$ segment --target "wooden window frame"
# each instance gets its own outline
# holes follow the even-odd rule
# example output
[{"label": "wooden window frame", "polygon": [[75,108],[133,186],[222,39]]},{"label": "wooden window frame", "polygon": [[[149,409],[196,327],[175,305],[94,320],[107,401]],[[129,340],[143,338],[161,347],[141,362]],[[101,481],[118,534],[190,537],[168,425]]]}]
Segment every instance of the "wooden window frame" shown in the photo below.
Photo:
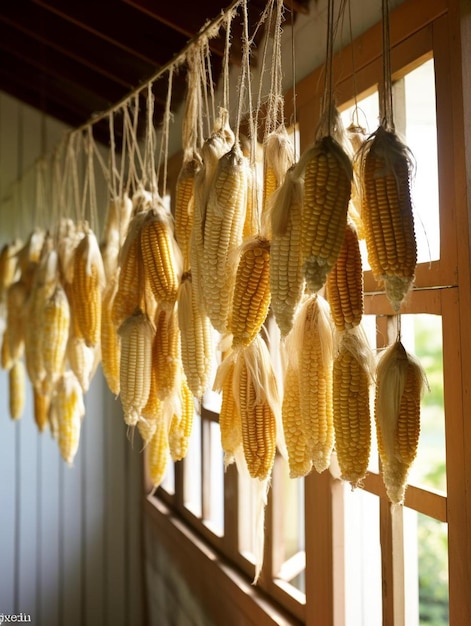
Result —
[{"label": "wooden window frame", "polygon": [[[445,523],[448,527],[449,617],[452,624],[471,623],[471,473],[471,421],[464,418],[471,413],[471,380],[463,375],[471,369],[471,294],[469,226],[466,199],[466,176],[460,46],[459,36],[460,9],[458,0],[407,0],[391,13],[392,71],[399,77],[433,56],[435,68],[440,217],[440,259],[418,265],[414,290],[404,308],[403,313],[432,313],[442,317],[447,475],[447,495],[411,485],[407,488],[405,506]],[[224,534],[220,538],[183,505],[183,465],[175,464],[175,496],[159,490],[157,497],[146,498],[145,506],[149,519],[169,541],[173,555],[178,562],[182,539],[193,545],[192,560],[196,573],[208,567],[222,576],[202,599],[225,624],[239,623],[228,614],[220,615],[211,594],[217,593],[217,587],[232,589],[242,612],[260,626],[275,624],[343,624],[345,619],[342,551],[337,549],[343,537],[343,492],[341,483],[327,471],[319,475],[313,471],[305,480],[305,499],[306,603],[302,604],[273,579],[273,559],[277,555],[270,548],[277,536],[272,493],[266,509],[266,550],[264,567],[258,588],[246,585],[254,571],[237,550],[237,472],[232,465],[224,475]],[[399,626],[405,623],[403,584],[402,511],[389,505],[380,474],[369,472],[363,489],[379,498],[383,598],[383,625]],[[376,87],[381,76],[381,25],[377,24],[334,57],[334,80],[338,102],[347,104],[353,100],[355,86],[358,93],[366,93]],[[319,68],[296,85],[296,117],[300,133],[302,152],[312,142],[320,112],[323,68]],[[365,273],[365,305],[367,314],[376,315],[383,336],[388,337],[393,312],[383,293],[379,292],[371,272]],[[182,159],[178,156],[169,163],[169,188],[176,180]],[[217,414],[202,408],[202,441],[205,442],[204,421],[217,421]],[[292,115],[293,93],[286,93],[285,111],[288,121]],[[202,482],[205,486],[207,468],[203,462]],[[353,78],[352,57],[355,61],[355,82]]]}]

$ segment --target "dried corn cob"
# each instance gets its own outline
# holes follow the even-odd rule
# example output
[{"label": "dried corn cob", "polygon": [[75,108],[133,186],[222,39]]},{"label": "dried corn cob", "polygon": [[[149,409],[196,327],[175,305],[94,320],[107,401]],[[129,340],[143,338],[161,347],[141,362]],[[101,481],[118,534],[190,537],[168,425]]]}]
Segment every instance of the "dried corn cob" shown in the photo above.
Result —
[{"label": "dried corn cob", "polygon": [[199,157],[195,156],[183,164],[177,180],[175,194],[175,225],[174,229],[176,241],[182,253],[182,268],[185,273],[190,269],[190,243],[194,214],[194,186],[195,176],[202,165]]},{"label": "dried corn cob", "polygon": [[324,284],[328,273],[336,262],[343,240],[347,218],[347,212],[351,193],[352,167],[349,157],[337,141],[329,135],[316,142],[303,158],[298,167],[304,168],[304,199],[303,203],[301,243],[304,274],[308,289],[314,293],[320,290]]},{"label": "dried corn cob", "polygon": [[147,401],[142,410],[141,415],[137,424],[140,434],[145,446],[149,443],[156,430],[158,421],[163,418],[163,404],[159,399],[157,393],[157,382],[155,376],[151,375],[149,394]]},{"label": "dried corn cob", "polygon": [[17,420],[21,418],[23,414],[25,403],[26,390],[25,387],[25,367],[23,362],[21,359],[17,359],[9,370],[9,403],[10,415],[13,420]]},{"label": "dried corn cob", "polygon": [[58,285],[53,293],[44,304],[41,318],[42,324],[41,347],[45,377],[42,386],[42,392],[47,395],[51,394],[56,382],[64,372],[67,345],[69,334],[70,314],[69,305],[66,294],[62,287]]},{"label": "dried corn cob", "polygon": [[7,331],[5,330],[2,336],[1,353],[1,365],[2,369],[7,370],[11,368],[13,364],[13,360],[10,353],[9,343]]},{"label": "dried corn cob", "polygon": [[182,364],[189,388],[195,397],[200,398],[208,387],[211,370],[212,350],[212,331],[209,319],[199,308],[193,286],[191,271],[183,275],[178,298],[178,321],[181,339],[181,352]]},{"label": "dried corn cob", "polygon": [[369,262],[376,279],[385,286],[387,296],[394,310],[398,311],[414,280],[417,252],[410,189],[411,156],[406,146],[402,144],[394,133],[380,127],[365,144],[361,152],[362,200],[362,214]]},{"label": "dried corn cob", "polygon": [[369,461],[371,438],[371,423],[369,389],[371,381],[370,364],[371,358],[367,344],[360,334],[356,332],[349,332],[342,335],[339,351],[334,360],[333,371],[333,408],[335,439],[335,447],[341,472],[341,478],[351,483],[352,487],[356,487],[361,484],[366,474]]},{"label": "dried corn cob", "polygon": [[170,460],[170,456],[168,440],[168,426],[166,418],[160,418],[157,422],[155,431],[149,443],[147,450],[147,465],[150,479],[154,490],[160,485],[165,475],[168,464]]},{"label": "dried corn cob", "polygon": [[9,344],[9,352],[12,360],[16,360],[22,357],[24,349],[25,325],[25,321],[24,317],[28,295],[28,291],[26,283],[21,279],[10,285],[7,291],[7,326],[5,331],[5,335]]},{"label": "dried corn cob", "polygon": [[47,394],[42,393],[33,387],[33,391],[34,419],[37,426],[39,432],[43,432],[48,425],[49,421],[48,417],[51,401],[51,397]]},{"label": "dried corn cob", "polygon": [[222,398],[221,409],[219,415],[219,422],[221,438],[221,443],[224,453],[224,464],[226,468],[235,460],[236,453],[242,447],[242,428],[240,415],[234,394],[234,361],[236,354],[233,353],[225,358],[218,369],[213,389],[222,392]]},{"label": "dried corn cob", "polygon": [[79,382],[79,383],[84,394],[88,391],[98,363],[99,350],[95,347],[86,346],[85,340],[81,337],[77,337],[69,334],[66,350],[66,358],[71,370]]},{"label": "dried corn cob", "polygon": [[249,345],[258,333],[266,318],[270,304],[270,243],[267,238],[257,237],[243,244],[240,252],[240,256],[236,274],[232,304],[232,312],[229,323],[229,329],[233,336],[232,347]]},{"label": "dried corn cob", "polygon": [[204,237],[204,256],[203,260],[204,300],[208,316],[215,329],[222,333],[226,332],[230,310],[236,270],[230,256],[241,243],[246,205],[247,162],[239,147],[235,147],[220,159],[208,201],[205,218]]},{"label": "dried corn cob", "polygon": [[262,213],[266,213],[269,209],[269,201],[274,192],[282,185],[287,171],[290,169],[294,162],[294,148],[291,140],[284,126],[280,126],[279,128],[272,132],[266,137],[263,148],[264,152],[263,200],[262,203]]},{"label": "dried corn cob", "polygon": [[93,347],[99,345],[101,324],[102,298],[102,291],[105,281],[103,263],[97,240],[93,232],[88,230],[75,250],[73,262],[74,270],[71,288],[74,330],[75,337],[82,337],[88,346]]},{"label": "dried corn cob", "polygon": [[326,285],[328,299],[333,320],[337,329],[341,331],[348,330],[360,324],[363,314],[364,307],[363,302],[363,276],[361,254],[355,226],[351,222],[347,224],[344,239],[339,256],[334,266],[328,275]]},{"label": "dried corn cob", "polygon": [[103,373],[107,382],[109,388],[115,396],[119,396],[120,384],[119,372],[120,358],[120,339],[116,328],[112,319],[112,311],[113,301],[118,285],[118,280],[116,275],[110,279],[110,280],[103,294],[100,343],[101,347],[101,357]]},{"label": "dried corn cob", "polygon": [[237,410],[241,419],[241,428],[244,456],[250,476],[264,481],[270,475],[274,460],[276,445],[276,430],[277,414],[280,408],[276,380],[271,364],[267,346],[260,337],[256,336],[249,346],[238,351],[237,357],[234,364],[233,387]]},{"label": "dried corn cob", "polygon": [[144,273],[148,281],[154,297],[161,305],[166,304],[171,307],[175,304],[180,280],[182,264],[181,254],[173,236],[173,228],[171,217],[160,202],[152,209],[148,211],[142,225],[140,236],[140,242]]},{"label": "dried corn cob", "polygon": [[168,438],[170,454],[173,461],[179,461],[186,457],[192,430],[195,409],[193,396],[183,375],[181,378],[180,392],[178,402],[179,406],[179,410],[173,413],[169,428]]},{"label": "dried corn cob", "polygon": [[71,466],[78,450],[82,418],[85,416],[85,410],[81,386],[73,373],[69,371],[61,376],[56,387],[52,400],[51,407],[58,425],[58,442],[61,455],[64,461]]},{"label": "dried corn cob", "polygon": [[151,322],[143,312],[138,310],[122,324],[118,331],[121,338],[120,379],[120,397],[124,413],[124,418],[127,425],[135,426],[148,399],[150,390],[152,363],[152,343],[155,330]]},{"label": "dried corn cob", "polygon": [[4,301],[9,286],[14,282],[16,273],[18,269],[18,260],[17,255],[21,246],[21,242],[18,240],[7,244],[5,244],[0,251],[0,302]]},{"label": "dried corn cob", "polygon": [[129,223],[132,209],[132,201],[126,194],[121,197],[117,197],[110,201],[108,206],[100,249],[103,260],[103,265],[106,279],[109,280],[114,276],[117,268],[118,259],[120,247],[125,238]]},{"label": "dried corn cob", "polygon": [[300,249],[303,188],[302,180],[296,176],[294,169],[290,169],[287,173],[285,180],[273,199],[271,212],[272,230],[270,269],[270,280],[271,302],[276,321],[280,329],[282,336],[286,336],[292,328],[295,311],[302,298],[304,283]]},{"label": "dried corn cob", "polygon": [[427,383],[425,373],[417,358],[408,353],[400,341],[397,341],[383,353],[378,364],[376,375],[375,418],[379,452],[381,461],[383,479],[389,499],[393,503],[403,503],[410,468],[416,457],[420,432],[420,404],[422,392]]},{"label": "dried corn cob", "polygon": [[155,319],[155,334],[152,346],[152,375],[156,380],[157,395],[160,400],[164,400],[174,393],[178,386],[178,376],[181,370],[181,359],[180,334],[176,309],[158,308]]}]

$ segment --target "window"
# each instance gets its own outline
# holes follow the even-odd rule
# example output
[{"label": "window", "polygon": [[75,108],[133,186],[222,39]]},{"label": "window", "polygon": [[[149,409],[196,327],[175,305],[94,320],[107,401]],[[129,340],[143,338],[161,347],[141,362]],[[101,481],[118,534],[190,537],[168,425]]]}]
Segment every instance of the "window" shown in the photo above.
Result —
[{"label": "window", "polygon": [[[363,487],[353,490],[335,478],[335,457],[331,471],[310,474],[305,480],[289,480],[285,460],[276,458],[266,512],[266,544],[264,568],[258,587],[298,623],[309,625],[329,623],[365,626],[381,624],[450,624],[468,602],[469,576],[466,552],[465,486],[467,442],[463,442],[465,410],[470,408],[462,390],[462,344],[470,319],[459,299],[469,291],[467,241],[460,241],[458,230],[467,227],[465,208],[454,183],[454,169],[459,177],[463,164],[457,160],[449,94],[453,86],[449,72],[448,25],[447,10],[440,6],[424,25],[409,28],[407,16],[414,12],[413,3],[407,1],[394,13],[397,30],[393,56],[394,96],[397,129],[403,134],[417,161],[414,185],[414,203],[419,254],[414,291],[409,295],[401,320],[401,334],[406,348],[418,355],[426,371],[431,390],[423,399],[421,437],[404,507],[391,506],[385,495],[376,450],[372,450],[369,472]],[[226,472],[218,445],[218,397],[211,393],[203,400],[189,457],[175,467],[174,481],[170,476],[155,497],[162,499],[220,554],[246,575],[252,578],[254,545],[248,520],[253,501],[251,488],[231,465]],[[351,66],[349,45],[339,56],[338,103],[348,124],[353,112],[353,82],[357,85],[359,114],[370,132],[376,128],[378,120],[378,85],[381,79],[381,64],[373,46],[370,60],[363,58],[355,82],[345,68]],[[398,321],[365,262],[365,325],[372,347],[379,350],[394,338]],[[301,150],[312,142],[317,105],[312,94],[317,93],[321,69],[298,84],[298,118]],[[379,26],[361,40],[362,49],[379,34]]]}]

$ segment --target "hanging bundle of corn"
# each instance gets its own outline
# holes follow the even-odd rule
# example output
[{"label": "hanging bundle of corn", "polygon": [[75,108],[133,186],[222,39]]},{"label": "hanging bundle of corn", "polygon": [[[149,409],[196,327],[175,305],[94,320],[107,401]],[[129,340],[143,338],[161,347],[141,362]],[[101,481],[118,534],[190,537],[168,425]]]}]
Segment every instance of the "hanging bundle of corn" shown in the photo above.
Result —
[{"label": "hanging bundle of corn", "polygon": [[145,313],[137,309],[134,314],[127,318],[118,330],[121,340],[120,371],[120,397],[124,413],[125,423],[129,426],[135,426],[140,418],[142,410],[146,404],[149,396],[152,370],[152,344],[155,330],[153,325]]},{"label": "hanging bundle of corn", "polygon": [[334,360],[333,371],[333,410],[335,437],[335,448],[341,472],[341,478],[351,483],[352,487],[360,485],[366,474],[369,462],[371,438],[371,423],[369,390],[371,381],[371,365],[372,357],[366,340],[358,328],[342,334],[338,352]]},{"label": "hanging bundle of corn", "polygon": [[296,174],[293,167],[287,172],[284,182],[273,198],[271,213],[271,226],[272,238],[271,243],[270,276],[271,302],[276,321],[280,329],[282,336],[286,336],[292,328],[295,311],[301,300],[304,286],[300,244],[301,238],[301,221],[303,197],[303,182]]},{"label": "hanging bundle of corn", "polygon": [[[51,402],[52,422],[57,425],[58,442],[61,455],[64,460],[67,464],[72,465],[79,446],[81,423],[85,413],[82,390],[78,381],[72,372],[68,371],[62,375],[57,384]],[[54,426],[50,429],[54,433]]]},{"label": "hanging bundle of corn", "polygon": [[117,328],[138,309],[145,310],[146,306],[145,297],[147,289],[142,264],[140,233],[147,211],[141,211],[134,216],[130,223],[124,243],[119,254],[118,287],[113,298],[111,314],[113,322]]},{"label": "hanging bundle of corn", "polygon": [[182,167],[177,180],[175,194],[175,239],[182,253],[183,267],[184,272],[188,271],[190,267],[190,244],[194,215],[194,186],[195,178],[201,166],[201,159],[198,155],[194,155],[191,159],[183,163]]},{"label": "hanging bundle of corn", "polygon": [[9,375],[9,403],[10,415],[13,420],[17,420],[21,418],[23,414],[25,403],[26,391],[25,387],[26,383],[25,367],[22,359],[16,359],[13,363],[8,373]]},{"label": "hanging bundle of corn", "polygon": [[327,295],[334,324],[339,331],[347,330],[358,326],[362,319],[364,307],[363,298],[363,276],[361,254],[356,228],[353,223],[349,222],[346,227],[344,239],[339,256],[334,266],[328,275],[326,283]]},{"label": "hanging bundle of corn", "polygon": [[99,346],[101,326],[102,292],[105,282],[105,276],[102,258],[96,236],[91,230],[87,229],[84,236],[74,251],[73,266],[73,276],[71,288],[71,300],[73,311],[74,335],[83,338],[88,347]]},{"label": "hanging bundle of corn", "polygon": [[152,346],[152,376],[155,377],[156,383],[157,396],[161,400],[165,400],[172,396],[178,387],[179,382],[178,379],[181,372],[181,358],[180,333],[176,308],[170,309],[163,307],[158,307],[155,318],[155,334]]},{"label": "hanging bundle of corn", "polygon": [[389,36],[389,13],[387,0],[383,0],[383,86],[381,102],[381,125],[377,130],[364,144],[360,152],[362,204],[361,212],[364,228],[369,262],[375,277],[385,288],[387,296],[395,312],[399,311],[402,303],[413,283],[417,258],[417,252],[411,196],[410,181],[413,166],[411,153],[396,134],[393,119],[393,107]]},{"label": "hanging bundle of corn", "polygon": [[204,299],[208,316],[215,329],[222,334],[226,332],[231,305],[236,269],[231,255],[241,244],[246,205],[246,175],[248,164],[238,145],[220,158],[208,200],[204,228],[204,254],[203,261]]},{"label": "hanging bundle of corn", "polygon": [[47,395],[51,393],[57,381],[64,372],[67,346],[69,335],[70,314],[69,303],[66,294],[62,287],[58,284],[50,297],[46,301],[42,313],[42,326],[41,347],[45,377],[42,386],[42,392]]},{"label": "hanging bundle of corn", "polygon": [[145,278],[149,285],[156,301],[162,306],[166,305],[171,308],[175,305],[182,269],[182,263],[181,254],[173,235],[173,225],[171,216],[164,207],[161,201],[157,199],[152,208],[146,214],[140,232],[140,247]]},{"label": "hanging bundle of corn", "polygon": [[106,279],[110,280],[116,273],[119,251],[126,234],[131,216],[132,206],[132,202],[128,195],[125,194],[121,197],[116,197],[110,201],[105,219],[105,223],[100,247]]},{"label": "hanging bundle of corn", "polygon": [[229,319],[228,329],[232,335],[232,347],[248,346],[259,332],[266,318],[270,304],[270,243],[268,239],[258,236],[247,241],[241,246],[234,286],[234,292],[232,302],[232,312]]},{"label": "hanging bundle of corn", "polygon": [[225,109],[220,107],[218,117],[215,122],[213,132],[203,145],[201,150],[202,166],[195,176],[194,185],[194,203],[193,226],[190,244],[190,263],[196,295],[200,306],[204,307],[205,302],[204,293],[206,289],[203,274],[203,264],[206,253],[205,244],[205,236],[206,218],[208,198],[214,185],[214,180],[219,161],[231,148],[234,143],[234,134],[229,125],[229,112]]},{"label": "hanging bundle of corn", "polygon": [[[332,397],[333,338],[328,304],[321,296],[313,295],[304,300],[295,319],[293,329],[287,339],[288,361],[298,376],[299,392],[294,392],[291,386],[294,382],[289,380],[288,393],[283,402],[283,421],[285,432],[293,432],[291,445],[289,435],[285,434],[287,441],[290,470],[295,476],[304,468],[308,469],[310,461],[319,473],[329,467],[334,440]],[[306,448],[306,460],[301,458],[304,444]],[[302,443],[301,429],[304,429],[305,444]]]},{"label": "hanging bundle of corn", "polygon": [[183,368],[189,388],[196,398],[200,398],[207,389],[211,372],[212,352],[212,329],[208,318],[198,305],[190,271],[183,275],[178,297],[178,322],[181,340],[181,356]]},{"label": "hanging bundle of corn", "polygon": [[116,274],[110,278],[103,294],[102,308],[101,329],[100,339],[102,370],[110,390],[115,396],[119,396],[119,374],[120,352],[120,339],[115,325],[112,318],[112,307],[114,298],[118,285],[118,279]]},{"label": "hanging bundle of corn", "polygon": [[376,377],[375,418],[379,452],[383,479],[389,499],[393,503],[403,503],[410,468],[416,457],[420,432],[420,404],[422,394],[427,382],[425,373],[417,358],[407,352],[400,341],[397,341],[383,353],[377,366]]}]

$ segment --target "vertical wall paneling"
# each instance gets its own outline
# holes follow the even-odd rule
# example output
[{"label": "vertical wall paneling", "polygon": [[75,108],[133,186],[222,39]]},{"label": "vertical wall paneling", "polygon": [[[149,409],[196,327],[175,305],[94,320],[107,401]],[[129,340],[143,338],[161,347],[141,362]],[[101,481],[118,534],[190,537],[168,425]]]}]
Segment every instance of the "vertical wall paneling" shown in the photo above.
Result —
[{"label": "vertical wall paneling", "polygon": [[[32,391],[28,380],[25,412],[20,422],[13,422],[9,416],[8,372],[0,369],[0,561],[2,568],[0,579],[0,613],[29,613],[35,626],[144,626],[141,526],[142,460],[139,437],[136,433],[133,446],[123,420],[120,402],[111,395],[99,368],[85,397],[86,413],[83,423],[79,451],[71,468],[62,461],[58,448],[49,431],[39,434],[33,418]],[[23,135],[21,161],[28,167],[38,158],[41,144],[41,128],[47,129],[46,144],[50,150],[62,136],[64,127],[0,92],[0,246],[11,240],[16,233],[12,183],[15,179],[18,160],[18,135]],[[34,223],[34,183],[30,189],[28,178],[28,187],[22,200],[25,212],[21,219],[24,228],[23,237],[29,233]],[[97,192],[99,210],[106,209],[106,190],[103,185]],[[19,108],[23,111],[25,133],[18,133]]]}]

